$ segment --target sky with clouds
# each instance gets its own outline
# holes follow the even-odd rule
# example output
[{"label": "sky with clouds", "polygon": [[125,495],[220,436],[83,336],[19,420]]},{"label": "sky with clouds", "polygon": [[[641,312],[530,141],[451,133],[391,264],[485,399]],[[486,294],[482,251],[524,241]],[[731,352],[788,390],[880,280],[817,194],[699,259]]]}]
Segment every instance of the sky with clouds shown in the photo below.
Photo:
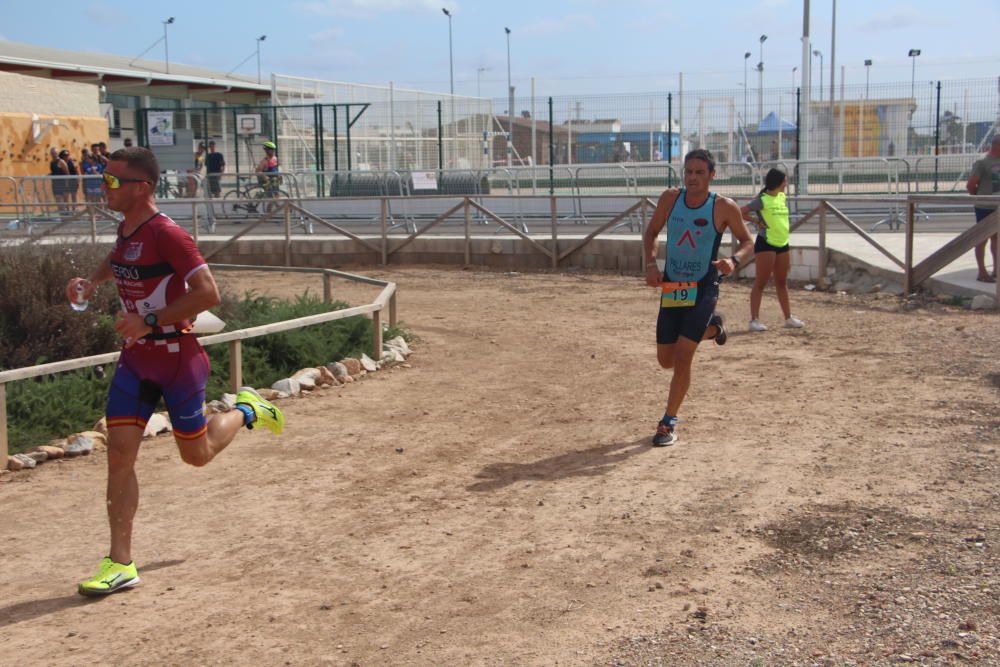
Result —
[{"label": "sky with clouds", "polygon": [[[751,86],[757,85],[753,68],[760,59],[760,34],[769,36],[763,46],[766,85],[792,86],[793,68],[801,65],[802,0],[717,0],[710,4],[673,0],[279,0],[268,2],[253,0],[177,0],[167,3],[132,3],[119,0],[48,0],[44,21],[38,15],[40,5],[24,0],[0,0],[0,38],[60,48],[106,52],[133,58],[162,35],[162,21],[172,15],[177,19],[169,29],[170,60],[226,72],[254,53],[256,36],[266,34],[262,47],[262,70],[331,80],[382,84],[392,81],[398,87],[442,91],[449,89],[448,20],[441,7],[452,12],[456,93],[501,98],[506,94],[507,45],[504,27],[511,28],[511,74],[519,96],[528,94],[531,76],[540,95],[583,95],[674,90],[683,71],[685,89],[735,88],[744,81],[744,52],[750,52]],[[872,58],[871,83],[911,80],[910,48],[921,48],[916,77],[920,81],[1000,76],[1000,2],[993,0],[881,0],[877,2],[841,0],[838,5],[836,63],[846,65],[847,83],[865,83],[864,59]],[[812,0],[812,47],[823,52],[828,80],[832,0]],[[238,71],[254,76],[257,61],[251,56]],[[162,43],[147,55],[152,59],[163,58]]]}]

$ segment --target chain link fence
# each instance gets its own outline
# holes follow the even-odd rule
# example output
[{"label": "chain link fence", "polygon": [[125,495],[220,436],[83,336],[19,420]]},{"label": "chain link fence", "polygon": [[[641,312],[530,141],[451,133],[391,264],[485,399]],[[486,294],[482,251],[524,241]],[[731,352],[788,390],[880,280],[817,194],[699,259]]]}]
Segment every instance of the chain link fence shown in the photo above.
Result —
[{"label": "chain link fence", "polygon": [[[816,82],[811,93],[790,87],[685,90],[623,95],[516,96],[512,115],[507,113],[508,100],[455,96],[383,86],[349,84],[276,74],[273,78],[274,106],[139,110],[140,142],[155,149],[169,171],[182,175],[188,170],[206,170],[195,153],[199,144],[215,141],[229,172],[251,172],[263,156],[262,141],[275,141],[283,172],[477,171],[533,167],[669,163],[675,168],[661,171],[672,185],[684,153],[696,148],[712,150],[720,166],[720,184],[752,185],[760,170],[772,165],[805,175],[814,187],[835,192],[962,190],[971,164],[983,153],[1000,120],[1000,78],[838,85],[831,101],[829,87]],[[626,187],[618,172],[595,170],[584,181]],[[155,131],[168,116],[172,144],[155,145]],[[314,194],[326,195],[329,183],[317,178]],[[799,130],[805,113],[811,114],[809,137]]]}]

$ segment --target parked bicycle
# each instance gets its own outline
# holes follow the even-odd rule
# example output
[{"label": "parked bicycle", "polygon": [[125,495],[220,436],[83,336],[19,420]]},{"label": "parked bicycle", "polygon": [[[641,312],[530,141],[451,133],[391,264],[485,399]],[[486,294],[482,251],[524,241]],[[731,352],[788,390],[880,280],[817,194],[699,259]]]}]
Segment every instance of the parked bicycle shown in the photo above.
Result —
[{"label": "parked bicycle", "polygon": [[222,199],[221,212],[219,216],[224,219],[241,219],[253,216],[260,216],[273,211],[280,205],[278,200],[290,198],[288,193],[280,187],[280,177],[268,176],[263,178],[255,177],[237,177],[235,188],[226,192]]}]

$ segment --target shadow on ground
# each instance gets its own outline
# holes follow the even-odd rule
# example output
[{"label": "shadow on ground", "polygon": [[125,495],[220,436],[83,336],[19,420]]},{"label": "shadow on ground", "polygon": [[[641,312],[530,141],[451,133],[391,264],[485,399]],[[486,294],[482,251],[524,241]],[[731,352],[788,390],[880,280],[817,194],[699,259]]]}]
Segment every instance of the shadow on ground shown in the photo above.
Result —
[{"label": "shadow on ground", "polygon": [[[105,598],[87,598],[75,593],[59,597],[21,602],[0,608],[0,627],[5,627],[26,621],[32,620],[64,610],[91,604]],[[141,572],[148,572],[181,564],[185,560],[169,560],[152,563],[141,568]]]},{"label": "shadow on ground", "polygon": [[648,438],[643,438],[632,442],[609,444],[562,454],[529,463],[498,463],[487,465],[476,477],[483,480],[468,486],[467,490],[476,492],[493,491],[523,480],[545,481],[555,481],[570,477],[603,475],[611,470],[614,465],[651,449]]}]

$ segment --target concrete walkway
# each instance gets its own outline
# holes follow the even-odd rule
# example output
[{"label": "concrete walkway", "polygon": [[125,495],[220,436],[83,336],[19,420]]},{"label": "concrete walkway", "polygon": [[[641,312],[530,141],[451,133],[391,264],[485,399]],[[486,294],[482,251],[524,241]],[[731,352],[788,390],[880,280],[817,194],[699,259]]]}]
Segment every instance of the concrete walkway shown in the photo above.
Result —
[{"label": "concrete walkway", "polygon": [[[932,285],[936,290],[963,296],[982,294],[997,297],[996,285],[976,281],[977,271],[974,253],[970,250],[931,278]],[[903,271],[880,252],[854,232],[827,232],[827,247],[849,255],[863,262],[898,275],[901,283],[903,278]],[[914,262],[918,263],[953,239],[957,234],[943,233],[917,233],[914,239]],[[900,260],[905,258],[905,234],[901,232],[886,232],[873,235],[876,241]],[[795,246],[818,248],[820,236],[816,233],[801,233],[795,232],[792,241]],[[991,270],[993,266],[987,245],[986,266]]]}]

